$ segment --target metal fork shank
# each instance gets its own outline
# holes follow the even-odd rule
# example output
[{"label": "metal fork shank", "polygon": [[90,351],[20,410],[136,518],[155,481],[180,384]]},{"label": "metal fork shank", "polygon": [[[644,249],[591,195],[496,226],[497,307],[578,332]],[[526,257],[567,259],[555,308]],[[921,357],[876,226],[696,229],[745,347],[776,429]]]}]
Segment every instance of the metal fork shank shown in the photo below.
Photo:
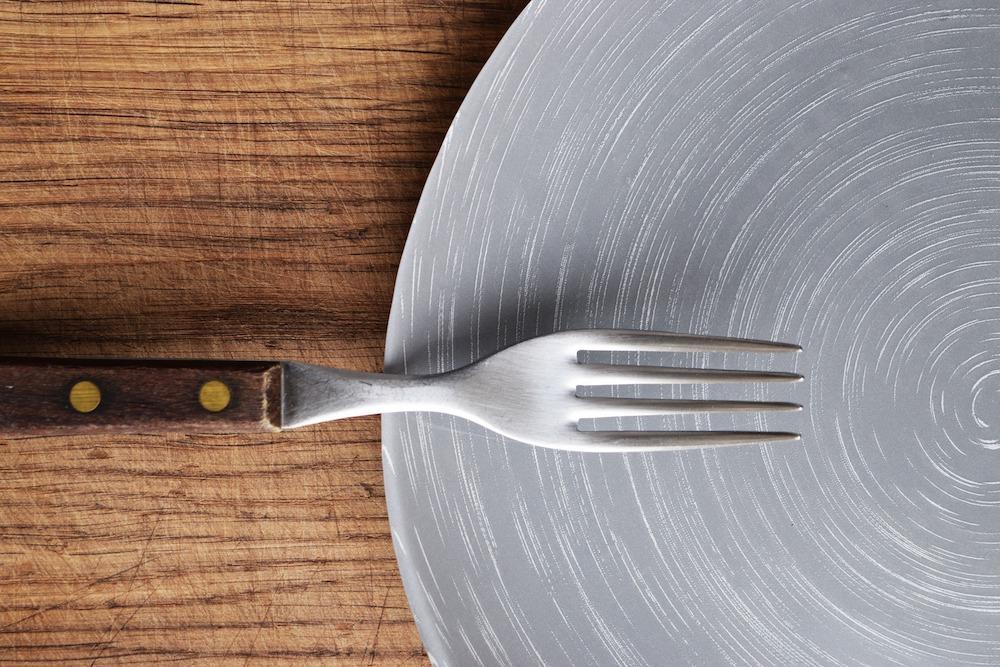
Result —
[{"label": "metal fork shank", "polygon": [[291,362],[282,363],[282,429],[291,429],[351,417],[384,413],[412,411],[441,412],[441,406],[449,403],[453,393],[449,386],[438,381],[439,376],[410,376],[353,372],[327,367]]}]

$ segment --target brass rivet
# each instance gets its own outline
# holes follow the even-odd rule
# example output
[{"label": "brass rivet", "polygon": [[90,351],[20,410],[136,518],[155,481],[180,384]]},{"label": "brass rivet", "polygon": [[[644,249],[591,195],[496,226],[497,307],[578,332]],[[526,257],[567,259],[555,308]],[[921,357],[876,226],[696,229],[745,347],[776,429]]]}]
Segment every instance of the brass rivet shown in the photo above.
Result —
[{"label": "brass rivet", "polygon": [[101,403],[101,392],[98,386],[92,382],[85,379],[74,384],[70,390],[69,397],[69,401],[72,408],[80,413],[89,413],[94,411]]},{"label": "brass rivet", "polygon": [[205,410],[215,413],[223,411],[230,404],[231,398],[231,394],[227,385],[220,381],[216,380],[210,380],[202,385],[199,394],[199,400],[201,405]]}]

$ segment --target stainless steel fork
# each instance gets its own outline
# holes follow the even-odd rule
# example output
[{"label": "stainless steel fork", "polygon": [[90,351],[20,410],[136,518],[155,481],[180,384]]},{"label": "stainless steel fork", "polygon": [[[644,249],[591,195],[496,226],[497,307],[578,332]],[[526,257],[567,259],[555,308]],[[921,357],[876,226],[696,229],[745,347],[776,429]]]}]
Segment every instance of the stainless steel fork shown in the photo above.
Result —
[{"label": "stainless steel fork", "polygon": [[586,452],[654,451],[759,443],[799,438],[794,432],[676,432],[580,430],[581,419],[711,412],[799,410],[795,403],[753,401],[624,399],[586,396],[580,389],[591,386],[773,382],[797,382],[803,378],[793,373],[581,363],[580,353],[593,351],[712,352],[796,352],[797,346],[777,343],[622,330],[582,330],[557,333],[522,342],[463,368],[435,375],[417,376],[362,373],[292,362],[264,362],[0,359],[0,437],[113,432],[138,433],[228,433],[285,430],[358,415],[407,411],[443,412],[470,420],[512,439],[536,446]]},{"label": "stainless steel fork", "polygon": [[802,410],[799,404],[784,402],[658,399],[627,399],[581,396],[582,387],[616,385],[799,382],[804,378],[796,373],[580,363],[582,352],[723,352],[796,353],[802,348],[784,343],[626,330],[578,330],[550,334],[522,342],[462,368],[440,374],[419,376],[360,373],[298,363],[283,363],[282,428],[294,428],[360,415],[413,411],[445,413],[470,420],[511,439],[539,447],[594,453],[663,451],[799,440],[799,434],[786,432],[680,431],[581,431],[579,421],[592,418],[666,415],[687,413],[789,411]]}]

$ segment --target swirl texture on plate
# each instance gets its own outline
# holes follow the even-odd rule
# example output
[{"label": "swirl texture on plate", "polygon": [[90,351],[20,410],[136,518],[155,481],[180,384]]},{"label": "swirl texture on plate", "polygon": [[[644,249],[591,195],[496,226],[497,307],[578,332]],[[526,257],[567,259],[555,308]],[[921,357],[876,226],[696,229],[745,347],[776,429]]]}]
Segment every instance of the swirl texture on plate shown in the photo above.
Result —
[{"label": "swirl texture on plate", "polygon": [[[623,327],[781,340],[804,345],[795,367],[808,381],[794,388],[696,389],[696,397],[801,401],[807,410],[798,416],[699,416],[647,421],[641,427],[794,430],[804,434],[800,445],[654,455],[593,456],[533,450],[456,419],[426,414],[384,418],[384,470],[394,536],[406,588],[427,648],[437,664],[999,664],[1000,648],[1000,6],[974,2],[554,0],[536,1],[519,19],[477,81],[446,140],[421,202],[401,266],[387,344],[387,368],[413,373],[451,369],[533,335],[577,327]],[[785,370],[782,360],[730,357],[725,362]],[[650,396],[681,396],[678,390],[652,388]]]}]

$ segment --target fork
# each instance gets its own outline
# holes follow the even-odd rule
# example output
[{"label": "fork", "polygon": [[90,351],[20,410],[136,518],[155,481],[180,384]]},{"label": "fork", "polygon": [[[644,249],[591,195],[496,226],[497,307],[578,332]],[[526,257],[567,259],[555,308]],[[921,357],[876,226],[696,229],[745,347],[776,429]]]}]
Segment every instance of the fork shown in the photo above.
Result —
[{"label": "fork", "polygon": [[355,416],[400,412],[438,412],[467,419],[514,440],[539,447],[595,453],[664,451],[799,440],[796,433],[752,431],[644,431],[580,430],[581,420],[697,413],[793,411],[802,407],[790,402],[615,398],[582,396],[582,388],[594,386],[798,382],[804,377],[788,372],[629,365],[581,362],[582,352],[714,352],[795,353],[802,348],[786,343],[642,331],[600,329],[564,331],[527,340],[459,369],[431,375],[400,375],[365,373],[295,362],[260,362],[0,359],[0,437],[107,432],[154,432],[225,433],[287,430]]}]

